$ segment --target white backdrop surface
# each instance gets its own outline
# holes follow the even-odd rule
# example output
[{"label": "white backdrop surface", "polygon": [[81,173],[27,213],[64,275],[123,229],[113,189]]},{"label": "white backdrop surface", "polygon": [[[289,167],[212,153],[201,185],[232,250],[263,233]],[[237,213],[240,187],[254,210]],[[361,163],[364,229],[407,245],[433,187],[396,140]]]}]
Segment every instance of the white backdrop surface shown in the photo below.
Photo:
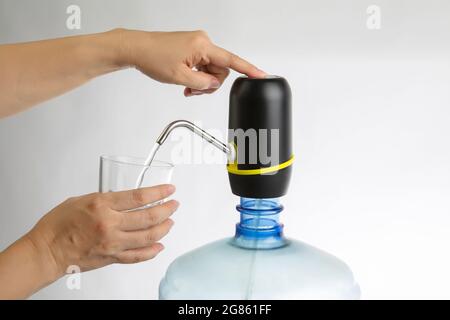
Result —
[{"label": "white backdrop surface", "polygon": [[[117,27],[151,30],[184,30],[205,29],[216,43],[248,59],[268,72],[286,77],[293,90],[295,170],[289,193],[283,200],[285,208],[283,215],[287,235],[308,242],[340,257],[351,266],[366,298],[450,298],[450,255],[448,250],[450,222],[450,1],[438,1],[331,1],[236,1],[177,0],[163,1],[0,0],[0,44],[103,31]],[[0,249],[4,248],[27,231],[44,214],[67,197],[97,191],[99,155],[104,154],[124,154],[144,157],[161,129],[170,121],[183,118],[202,122],[205,128],[226,128],[229,90],[234,72],[218,94],[184,99],[181,87],[158,84],[132,69],[101,77],[67,94],[42,104],[27,112],[0,121]],[[67,290],[64,278],[33,296],[41,299],[116,298],[156,299],[158,283],[170,261],[179,255],[204,243],[233,234],[238,215],[234,208],[239,199],[231,194],[225,169],[220,165],[177,165],[174,176],[180,207],[174,218],[176,225],[164,242],[166,248],[157,259],[136,265],[116,265],[83,274],[81,290]],[[66,8],[71,4],[78,4],[82,11],[82,30],[73,31],[66,28]],[[371,3],[381,7],[381,30],[368,30],[366,9]],[[170,158],[169,143],[158,157]]]}]

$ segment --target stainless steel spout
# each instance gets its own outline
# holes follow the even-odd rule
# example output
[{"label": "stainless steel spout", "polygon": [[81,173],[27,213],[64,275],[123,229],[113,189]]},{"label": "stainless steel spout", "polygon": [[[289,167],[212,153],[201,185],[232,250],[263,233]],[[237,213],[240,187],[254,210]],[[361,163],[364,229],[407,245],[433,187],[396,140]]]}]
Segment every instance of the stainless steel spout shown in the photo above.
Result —
[{"label": "stainless steel spout", "polygon": [[235,158],[235,151],[234,147],[230,144],[226,144],[222,142],[210,134],[194,124],[186,120],[176,120],[167,125],[162,132],[158,138],[157,141],[158,144],[161,145],[165,142],[168,137],[173,130],[180,127],[188,129],[222,151],[227,154],[228,161],[233,162]]}]

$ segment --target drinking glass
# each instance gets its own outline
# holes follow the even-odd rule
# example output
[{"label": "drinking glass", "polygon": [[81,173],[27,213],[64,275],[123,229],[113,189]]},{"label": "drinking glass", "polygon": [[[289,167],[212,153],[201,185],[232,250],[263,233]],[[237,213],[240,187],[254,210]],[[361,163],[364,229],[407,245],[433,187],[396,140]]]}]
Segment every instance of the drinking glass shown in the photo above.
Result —
[{"label": "drinking glass", "polygon": [[[155,160],[148,166],[145,165],[145,159],[126,156],[108,156],[102,155],[100,159],[99,188],[99,192],[122,191],[135,189],[140,174],[145,170],[146,171],[140,187],[146,187],[170,183],[172,176],[174,165],[168,162]],[[139,210],[157,205],[163,202],[165,200],[160,200],[138,208],[131,208],[127,211]]]}]

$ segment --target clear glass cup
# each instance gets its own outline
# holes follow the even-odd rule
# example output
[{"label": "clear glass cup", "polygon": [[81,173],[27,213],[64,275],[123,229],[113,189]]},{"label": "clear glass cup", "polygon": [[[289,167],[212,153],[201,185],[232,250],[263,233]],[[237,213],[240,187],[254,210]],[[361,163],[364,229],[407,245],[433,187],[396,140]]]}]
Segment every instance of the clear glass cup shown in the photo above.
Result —
[{"label": "clear glass cup", "polygon": [[[141,187],[146,187],[170,183],[171,181],[174,165],[168,162],[156,160],[153,160],[150,166],[144,165],[145,159],[126,156],[108,156],[102,155],[100,159],[99,186],[99,191],[103,193],[113,191],[122,191],[135,189],[139,176],[143,170],[147,170],[142,181]],[[161,200],[156,202],[148,204],[142,207],[136,208],[131,208],[127,211],[143,209],[157,205],[163,202],[165,200]]]}]

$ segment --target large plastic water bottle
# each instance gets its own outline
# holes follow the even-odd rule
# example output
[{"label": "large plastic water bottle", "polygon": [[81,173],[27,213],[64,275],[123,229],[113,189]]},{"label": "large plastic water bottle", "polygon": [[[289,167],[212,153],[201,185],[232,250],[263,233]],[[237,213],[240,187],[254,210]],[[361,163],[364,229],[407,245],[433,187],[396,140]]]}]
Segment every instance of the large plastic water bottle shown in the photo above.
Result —
[{"label": "large plastic water bottle", "polygon": [[360,291],[348,266],[336,257],[302,242],[284,238],[283,233],[283,225],[279,223],[279,215],[283,208],[277,199],[259,199],[241,198],[240,204],[236,207],[242,217],[236,227],[236,233],[234,237],[213,242],[180,256],[172,262],[160,284],[159,291],[159,299],[359,299]]}]

